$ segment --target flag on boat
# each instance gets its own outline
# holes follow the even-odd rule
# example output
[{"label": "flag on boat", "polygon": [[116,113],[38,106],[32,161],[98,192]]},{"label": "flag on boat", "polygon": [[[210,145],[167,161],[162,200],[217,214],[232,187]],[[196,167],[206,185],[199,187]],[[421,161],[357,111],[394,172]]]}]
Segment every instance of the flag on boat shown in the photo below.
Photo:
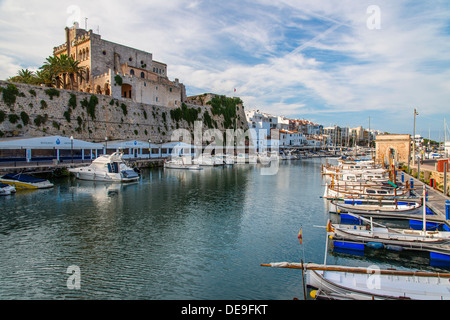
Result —
[{"label": "flag on boat", "polygon": [[327,225],[327,232],[334,232],[334,229],[332,227],[331,220],[328,220]]},{"label": "flag on boat", "polygon": [[298,235],[299,243],[302,244],[302,227],[301,227],[299,232]]}]

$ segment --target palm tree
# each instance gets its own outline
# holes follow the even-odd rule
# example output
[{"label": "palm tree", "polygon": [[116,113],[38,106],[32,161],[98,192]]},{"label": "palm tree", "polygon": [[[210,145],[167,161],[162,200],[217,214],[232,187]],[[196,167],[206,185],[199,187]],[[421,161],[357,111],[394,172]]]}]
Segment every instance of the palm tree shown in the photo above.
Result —
[{"label": "palm tree", "polygon": [[67,89],[67,76],[70,83],[70,88],[73,90],[76,76],[83,79],[84,67],[79,66],[80,62],[67,55],[63,54],[59,56],[49,56],[44,63],[44,64],[40,69],[46,72],[48,77],[52,79],[52,83],[55,83],[58,87],[62,85],[63,88]]},{"label": "palm tree", "polygon": [[52,87],[54,84],[56,87],[60,86],[60,83],[57,83],[57,78],[53,78],[48,70],[39,70],[37,71],[36,72],[36,80],[37,84],[43,84],[47,87]]},{"label": "palm tree", "polygon": [[60,84],[59,74],[62,72],[61,67],[60,58],[57,56],[49,56],[44,63],[45,64],[39,68],[44,72],[45,72],[45,78],[50,79],[51,79],[51,83],[55,82],[56,86],[59,87],[61,83]]},{"label": "palm tree", "polygon": [[66,70],[68,72],[70,81],[71,89],[73,91],[75,78],[82,79],[84,79],[83,75],[85,70],[84,71],[85,66],[79,66],[80,62],[80,61],[72,59],[70,56],[67,61]]},{"label": "palm tree", "polygon": [[18,71],[17,75],[6,80],[13,82],[31,84],[35,84],[36,82],[36,77],[33,71],[31,71],[27,69],[22,69]]}]

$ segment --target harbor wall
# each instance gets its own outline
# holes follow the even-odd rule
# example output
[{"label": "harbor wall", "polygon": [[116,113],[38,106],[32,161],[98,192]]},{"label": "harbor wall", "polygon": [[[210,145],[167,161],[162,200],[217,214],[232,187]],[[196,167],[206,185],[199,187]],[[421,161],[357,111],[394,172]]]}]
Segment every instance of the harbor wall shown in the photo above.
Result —
[{"label": "harbor wall", "polygon": [[[169,141],[173,131],[177,129],[186,129],[193,133],[194,124],[183,119],[172,120],[170,111],[175,109],[168,107],[138,103],[128,99],[115,99],[111,96],[38,86],[0,81],[0,138],[24,136],[35,137],[53,135],[72,136],[76,139],[94,142],[105,141],[105,136],[110,140],[125,140],[132,139],[146,141],[150,138],[152,142]],[[213,115],[210,105],[202,106],[186,104],[189,109],[195,108],[198,112],[198,120],[203,121],[206,111],[210,117],[209,126],[204,121],[203,130],[216,128],[224,132],[224,115]],[[243,106],[237,105],[234,123],[237,127],[247,131],[248,127]]]}]

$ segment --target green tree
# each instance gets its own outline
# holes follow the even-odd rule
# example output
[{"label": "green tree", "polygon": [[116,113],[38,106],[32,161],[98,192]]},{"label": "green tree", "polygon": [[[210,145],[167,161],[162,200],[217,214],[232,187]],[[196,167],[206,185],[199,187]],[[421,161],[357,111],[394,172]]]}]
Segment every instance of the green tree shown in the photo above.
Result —
[{"label": "green tree", "polygon": [[69,76],[71,91],[72,89],[73,91],[75,78],[84,79],[84,67],[80,66],[80,61],[72,59],[73,58],[69,57],[66,62],[66,71],[68,72]]},{"label": "green tree", "polygon": [[9,81],[19,83],[32,84],[36,84],[37,82],[37,78],[34,72],[27,69],[22,69],[18,71],[17,75],[6,80]]}]

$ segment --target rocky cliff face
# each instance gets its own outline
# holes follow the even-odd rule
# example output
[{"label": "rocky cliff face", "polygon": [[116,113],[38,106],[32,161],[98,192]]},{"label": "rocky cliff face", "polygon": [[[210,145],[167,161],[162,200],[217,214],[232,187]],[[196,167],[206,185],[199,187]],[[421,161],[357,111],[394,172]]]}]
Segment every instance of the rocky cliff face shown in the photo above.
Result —
[{"label": "rocky cliff face", "polygon": [[77,139],[95,142],[104,141],[106,136],[110,140],[124,140],[131,139],[147,141],[149,139],[156,142],[163,141],[169,141],[173,131],[177,129],[188,129],[192,134],[194,127],[194,120],[202,121],[203,130],[216,128],[222,131],[229,128],[248,129],[243,105],[237,105],[235,115],[230,120],[230,116],[224,113],[220,114],[209,105],[203,106],[186,104],[177,108],[171,108],[160,106],[137,103],[127,99],[114,99],[110,96],[21,84],[0,81],[0,138],[19,136],[36,137],[50,135],[72,136]]}]

